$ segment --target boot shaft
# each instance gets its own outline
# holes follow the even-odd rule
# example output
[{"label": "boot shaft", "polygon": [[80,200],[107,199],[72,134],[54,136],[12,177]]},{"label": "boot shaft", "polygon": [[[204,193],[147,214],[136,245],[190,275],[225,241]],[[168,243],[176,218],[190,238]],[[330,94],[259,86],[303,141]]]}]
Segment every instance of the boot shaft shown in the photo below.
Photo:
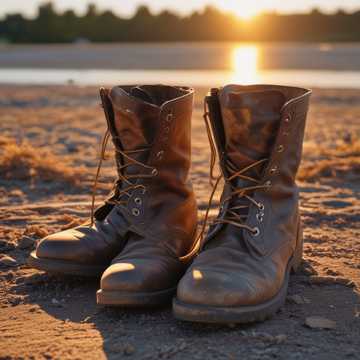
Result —
[{"label": "boot shaft", "polygon": [[269,180],[274,179],[276,174],[289,181],[294,181],[301,159],[305,125],[311,91],[300,88],[271,85],[252,85],[248,86],[234,85],[229,85],[220,89],[212,89],[210,94],[205,100],[209,110],[209,115],[212,129],[220,160],[220,165],[223,172],[227,172],[225,164],[228,160],[237,171],[244,168],[261,159],[268,159],[264,166],[259,169],[257,175],[263,179]]},{"label": "boot shaft", "polygon": [[113,195],[107,203],[113,204],[98,209],[94,216],[100,220],[107,218],[114,223],[118,222],[124,234],[130,231],[145,237],[150,237],[157,241],[164,242],[171,251],[179,256],[185,255],[193,245],[193,239],[196,228],[197,216],[197,206],[191,183],[188,179],[191,160],[191,120],[194,90],[190,88],[155,85],[143,86],[118,86],[109,90],[101,89],[101,97],[110,133],[114,144],[119,178]]},{"label": "boot shaft", "polygon": [[[247,230],[240,229],[245,244],[257,254],[264,256],[287,243],[294,247],[294,241],[300,221],[298,205],[298,190],[295,180],[301,158],[306,116],[309,104],[310,91],[305,89],[270,85],[258,85],[248,86],[230,85],[220,89],[213,89],[210,95],[206,98],[211,126],[219,156],[221,170],[225,179],[225,183],[221,200],[223,206],[220,210],[216,224],[210,229],[206,241],[210,240],[225,226],[228,232],[238,232],[239,228],[223,224],[225,218],[234,218],[233,208],[240,217]],[[252,187],[255,188],[241,195],[241,189]],[[240,171],[241,176],[232,177]]]},{"label": "boot shaft", "polygon": [[[144,86],[119,86],[103,91],[101,96],[109,128],[115,148],[128,153],[130,157],[151,167],[158,178],[170,176],[174,180],[186,183],[191,161],[191,118],[193,102],[193,89],[189,88],[158,85],[146,85]],[[122,170],[123,174],[135,174],[139,172],[139,166],[130,164]],[[129,162],[127,158],[116,152],[116,161],[118,169]]]}]

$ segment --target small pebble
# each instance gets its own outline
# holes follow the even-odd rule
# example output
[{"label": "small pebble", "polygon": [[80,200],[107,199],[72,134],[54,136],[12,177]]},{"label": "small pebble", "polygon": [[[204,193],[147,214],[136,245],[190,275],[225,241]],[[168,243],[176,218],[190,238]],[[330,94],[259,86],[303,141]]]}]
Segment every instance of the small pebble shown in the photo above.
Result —
[{"label": "small pebble", "polygon": [[5,255],[3,255],[0,259],[0,266],[7,267],[13,267],[17,266],[17,264],[16,260],[9,256]]},{"label": "small pebble", "polygon": [[310,316],[312,317],[307,317],[305,320],[305,325],[310,328],[317,329],[335,329],[336,327],[336,322],[332,320],[318,316]]},{"label": "small pebble", "polygon": [[51,303],[55,306],[60,307],[64,306],[56,299],[54,297],[51,301]]}]

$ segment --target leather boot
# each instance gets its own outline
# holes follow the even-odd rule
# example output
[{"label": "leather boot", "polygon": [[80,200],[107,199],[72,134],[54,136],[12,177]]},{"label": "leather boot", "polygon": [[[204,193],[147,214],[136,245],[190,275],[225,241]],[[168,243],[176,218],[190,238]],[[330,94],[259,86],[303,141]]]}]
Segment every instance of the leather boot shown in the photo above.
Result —
[{"label": "leather boot", "polygon": [[197,207],[193,190],[188,178],[191,160],[191,119],[193,103],[193,90],[189,88],[158,86],[124,87],[114,87],[107,95],[108,101],[106,108],[118,156],[118,168],[122,179],[115,201],[116,220],[108,219],[117,228],[125,242],[125,246],[113,260],[102,276],[100,289],[97,294],[97,302],[101,304],[131,306],[158,305],[171,301],[178,282],[186,270],[188,256],[195,243],[197,220]]},{"label": "leather boot", "polygon": [[[104,153],[107,139],[111,136],[115,149],[118,178],[109,197],[102,206],[98,208],[92,216],[92,220],[81,226],[51,235],[40,241],[36,249],[30,256],[28,262],[30,266],[50,272],[88,276],[100,276],[131,239],[140,238],[145,232],[152,237],[158,235],[156,241],[162,242],[162,249],[175,258],[184,255],[191,247],[196,221],[196,205],[191,187],[186,182],[190,160],[190,120],[192,108],[193,89],[162,86],[139,87],[135,86],[114,87],[111,91],[101,88],[100,93],[108,128],[104,140],[102,153]],[[171,275],[174,279],[181,275],[177,272]],[[182,215],[187,212],[188,218]],[[144,245],[143,253],[147,252]]]},{"label": "leather boot", "polygon": [[247,86],[229,85],[219,89],[214,89],[206,99],[211,132],[215,141],[224,183],[219,212],[202,243],[200,252],[178,285],[177,296],[173,305],[175,317],[184,320],[200,322],[225,323],[244,323],[264,320],[276,312],[285,301],[290,271],[297,268],[302,259],[302,234],[298,202],[299,194],[295,178],[301,158],[303,137],[310,94],[309,90],[291,87],[259,85]]}]

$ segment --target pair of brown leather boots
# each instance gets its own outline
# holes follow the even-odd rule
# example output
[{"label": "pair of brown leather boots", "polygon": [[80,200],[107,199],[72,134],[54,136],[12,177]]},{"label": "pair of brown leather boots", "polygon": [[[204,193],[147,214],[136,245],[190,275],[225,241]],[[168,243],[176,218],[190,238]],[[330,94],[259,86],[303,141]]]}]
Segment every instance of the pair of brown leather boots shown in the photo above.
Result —
[{"label": "pair of brown leather boots", "polygon": [[197,208],[195,196],[188,178],[191,161],[191,120],[194,90],[190,88],[159,85],[119,86],[112,89],[101,89],[100,94],[108,126],[105,142],[111,136],[115,148],[118,177],[111,194],[102,206],[97,209],[88,223],[44,238],[29,258],[30,265],[44,271],[87,276],[102,276],[97,298],[98,304],[128,306],[154,306],[169,303],[173,298],[173,310],[177,318],[191,321],[225,323],[241,323],[264,320],[275,312],[285,301],[290,271],[297,268],[302,259],[302,235],[295,178],[300,163],[306,115],[311,91],[301,88],[266,85],[241,86],[231,85],[212,90],[205,100],[205,118],[212,151],[211,168],[217,152],[222,176],[216,179],[216,185],[223,179],[224,185],[217,217],[212,221],[206,236],[197,236]]}]

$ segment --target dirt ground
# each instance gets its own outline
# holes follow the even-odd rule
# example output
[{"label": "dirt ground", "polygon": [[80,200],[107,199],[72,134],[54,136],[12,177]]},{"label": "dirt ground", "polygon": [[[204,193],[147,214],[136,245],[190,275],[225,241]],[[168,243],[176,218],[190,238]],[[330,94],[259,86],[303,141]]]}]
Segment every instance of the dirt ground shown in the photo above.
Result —
[{"label": "dirt ground", "polygon": [[[105,122],[95,88],[60,87],[0,86],[0,359],[116,359],[128,357],[134,359],[360,359],[360,304],[358,292],[360,281],[360,90],[315,90],[308,122],[302,166],[299,175],[302,214],[305,237],[304,260],[301,272],[292,277],[287,302],[278,314],[266,322],[244,326],[215,326],[186,323],[175,320],[172,316],[170,307],[154,310],[129,310],[100,307],[95,304],[95,293],[98,287],[98,279],[90,279],[56,277],[31,269],[26,264],[26,258],[37,240],[49,233],[76,225],[89,216],[91,187],[96,165],[100,139],[105,129]],[[210,189],[208,179],[209,149],[202,117],[202,100],[205,90],[198,89],[193,120],[193,166],[191,175],[197,193],[200,211],[205,210]],[[113,162],[109,159],[104,165],[101,184],[98,189],[97,202],[105,196],[114,179]]]}]

